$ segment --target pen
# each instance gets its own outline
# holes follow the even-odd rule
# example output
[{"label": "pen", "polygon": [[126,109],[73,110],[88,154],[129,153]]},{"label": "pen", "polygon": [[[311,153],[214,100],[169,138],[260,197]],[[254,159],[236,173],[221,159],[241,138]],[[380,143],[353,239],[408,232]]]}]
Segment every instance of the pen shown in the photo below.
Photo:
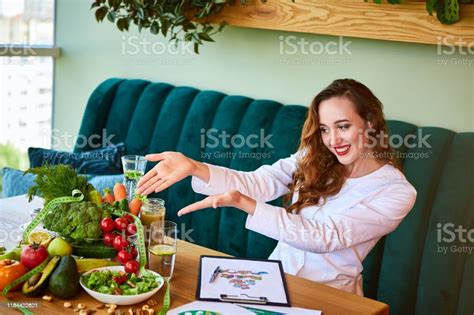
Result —
[{"label": "pen", "polygon": [[219,273],[221,270],[220,271],[220,266],[217,266],[212,275],[209,281],[209,283],[213,283],[217,277]]}]

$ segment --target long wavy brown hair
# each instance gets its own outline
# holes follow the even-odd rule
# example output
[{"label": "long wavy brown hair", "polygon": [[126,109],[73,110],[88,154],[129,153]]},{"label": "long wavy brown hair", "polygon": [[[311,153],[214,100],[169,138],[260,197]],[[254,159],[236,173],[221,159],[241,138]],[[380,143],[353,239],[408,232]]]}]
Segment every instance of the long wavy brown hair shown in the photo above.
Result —
[{"label": "long wavy brown hair", "polygon": [[[370,139],[375,139],[375,135],[383,135],[388,138],[387,126],[383,112],[383,106],[379,99],[364,85],[352,79],[340,79],[334,81],[314,98],[309,108],[302,132],[299,150],[304,153],[298,163],[297,169],[293,176],[293,180],[289,187],[292,192],[298,192],[298,200],[286,209],[290,212],[299,213],[302,208],[313,205],[323,205],[328,197],[337,194],[341,189],[346,179],[346,169],[338,160],[336,156],[324,145],[320,130],[320,121],[318,113],[319,107],[322,102],[334,97],[347,97],[354,105],[359,116],[367,122],[371,122],[371,130],[367,133]],[[373,143],[372,156],[385,164],[389,163],[400,169],[399,163],[389,142],[379,140]]]}]

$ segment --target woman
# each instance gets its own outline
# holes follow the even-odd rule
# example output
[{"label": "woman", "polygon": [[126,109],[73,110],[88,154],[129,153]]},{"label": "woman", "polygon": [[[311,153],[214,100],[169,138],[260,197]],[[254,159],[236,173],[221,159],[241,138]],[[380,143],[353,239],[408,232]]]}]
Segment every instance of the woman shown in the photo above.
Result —
[{"label": "woman", "polygon": [[[210,196],[180,210],[178,216],[209,207],[233,206],[248,213],[246,228],[280,241],[269,258],[281,260],[285,272],[313,280],[350,292],[362,295],[362,262],[381,237],[393,231],[412,208],[416,198],[416,191],[401,172],[392,150],[386,141],[387,127],[383,115],[381,103],[366,86],[354,80],[344,79],[335,81],[315,97],[311,105],[304,125],[298,152],[271,165],[265,165],[252,172],[241,172],[192,160],[177,152],[168,152],[148,155],[147,160],[160,162],[140,180],[138,192],[144,194],[161,191],[191,174],[193,191]],[[265,203],[290,192],[294,194],[289,209],[273,206]]]}]

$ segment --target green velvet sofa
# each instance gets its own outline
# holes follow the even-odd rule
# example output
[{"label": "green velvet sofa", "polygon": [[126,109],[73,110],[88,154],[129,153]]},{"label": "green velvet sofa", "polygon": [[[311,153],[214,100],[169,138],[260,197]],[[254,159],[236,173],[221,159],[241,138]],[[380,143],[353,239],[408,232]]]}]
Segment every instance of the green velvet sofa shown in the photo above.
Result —
[{"label": "green velvet sofa", "polygon": [[[364,295],[389,304],[392,314],[472,314],[474,310],[474,253],[461,252],[461,248],[474,248],[474,232],[466,243],[463,238],[450,239],[458,226],[469,229],[474,229],[474,133],[458,133],[438,127],[419,127],[403,121],[388,121],[394,143],[400,143],[400,139],[411,140],[399,147],[406,176],[418,191],[417,201],[412,211],[395,231],[380,241],[364,262]],[[142,80],[115,79],[107,79],[94,90],[88,102],[79,133],[84,136],[101,135],[104,128],[108,135],[114,135],[113,142],[125,142],[127,154],[144,154],[171,150],[180,151],[191,158],[244,171],[250,171],[288,156],[296,150],[307,107],[296,105],[283,105],[271,100],[256,100],[242,96],[231,96],[215,91],[203,91],[190,87],[177,87],[164,83],[153,83]],[[260,258],[266,258],[275,246],[275,241],[245,229],[244,224],[246,217],[244,213],[233,208],[209,209],[178,218],[176,214],[177,210],[204,197],[193,192],[188,178],[157,195],[166,201],[167,218],[184,225],[191,238],[198,244],[237,256]],[[207,130],[224,131],[229,135],[271,135],[269,141],[272,145],[231,147],[222,141],[214,141],[212,146],[202,142]],[[75,151],[81,152],[92,148],[76,146]],[[448,248],[447,253],[440,253],[440,248]],[[275,200],[273,204],[281,204],[281,200]]]}]

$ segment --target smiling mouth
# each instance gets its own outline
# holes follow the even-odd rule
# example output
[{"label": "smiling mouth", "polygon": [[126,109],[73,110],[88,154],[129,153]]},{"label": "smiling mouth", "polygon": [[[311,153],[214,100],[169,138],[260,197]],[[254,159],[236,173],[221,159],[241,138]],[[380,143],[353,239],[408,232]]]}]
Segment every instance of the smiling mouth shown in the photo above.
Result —
[{"label": "smiling mouth", "polygon": [[334,147],[335,151],[338,156],[343,156],[347,154],[349,152],[351,145],[346,145],[344,146]]}]

